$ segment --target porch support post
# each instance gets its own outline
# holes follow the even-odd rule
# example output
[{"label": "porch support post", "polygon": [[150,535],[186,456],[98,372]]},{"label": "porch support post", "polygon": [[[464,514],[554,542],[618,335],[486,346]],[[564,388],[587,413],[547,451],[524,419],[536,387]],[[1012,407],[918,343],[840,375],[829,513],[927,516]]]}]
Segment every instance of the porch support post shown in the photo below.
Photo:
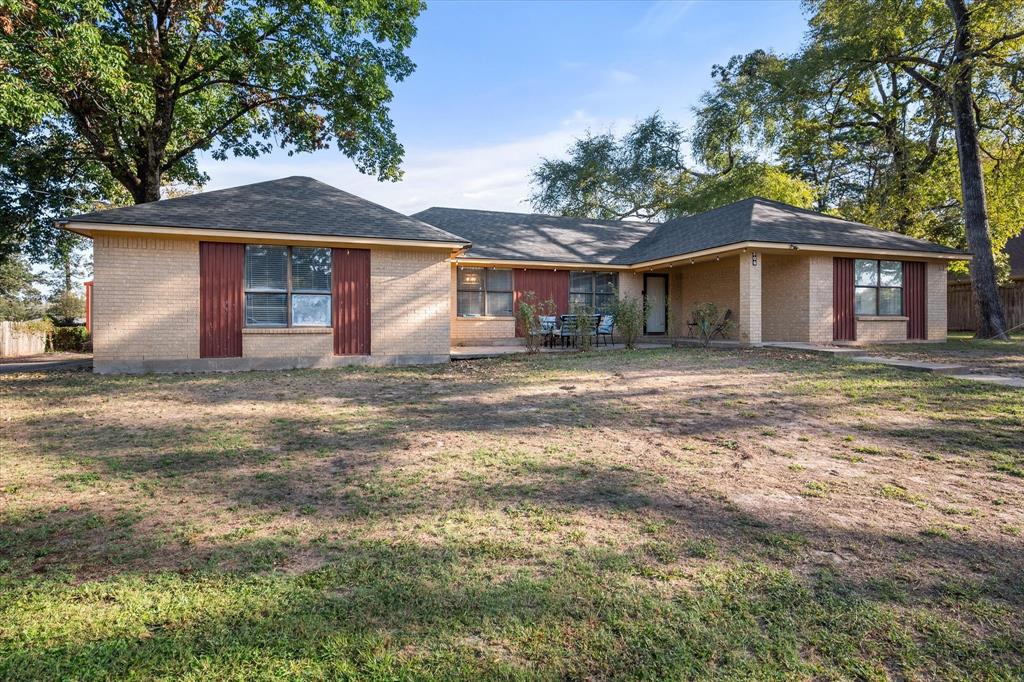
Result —
[{"label": "porch support post", "polygon": [[740,290],[739,295],[739,309],[738,332],[739,340],[745,344],[759,345],[762,341],[761,305],[762,301],[762,255],[756,251],[749,251],[740,254],[739,260],[740,264],[739,281]]}]

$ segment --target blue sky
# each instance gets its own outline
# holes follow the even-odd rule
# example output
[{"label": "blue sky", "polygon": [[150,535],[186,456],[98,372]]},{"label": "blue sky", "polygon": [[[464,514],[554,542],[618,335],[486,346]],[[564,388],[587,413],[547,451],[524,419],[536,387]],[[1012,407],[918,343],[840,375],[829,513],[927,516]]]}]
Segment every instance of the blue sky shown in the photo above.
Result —
[{"label": "blue sky", "polygon": [[700,94],[711,85],[710,68],[736,54],[764,47],[786,52],[797,48],[806,25],[798,2],[767,0],[648,2],[481,2],[433,0],[417,22],[418,34],[409,53],[418,66],[410,78],[396,85],[392,112],[399,138],[406,149],[405,178],[399,183],[380,183],[355,171],[350,161],[334,150],[288,157],[283,151],[259,159],[201,160],[213,189],[292,175],[309,175],[405,213],[436,205],[528,212],[529,172],[544,156],[558,156],[584,131],[620,131],[639,118],[659,109],[668,118],[687,124]]}]

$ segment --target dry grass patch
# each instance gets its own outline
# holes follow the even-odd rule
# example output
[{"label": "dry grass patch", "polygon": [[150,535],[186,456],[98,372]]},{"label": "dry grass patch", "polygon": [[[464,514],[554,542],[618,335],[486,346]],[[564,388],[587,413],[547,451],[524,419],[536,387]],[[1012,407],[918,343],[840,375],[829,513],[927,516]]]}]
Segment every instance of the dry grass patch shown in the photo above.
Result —
[{"label": "dry grass patch", "polygon": [[207,376],[115,377],[69,374],[0,376],[2,458],[0,674],[22,678],[192,677],[345,678],[444,677],[759,677],[1010,676],[1023,674],[1022,606],[1022,400],[1013,390],[776,352],[683,350],[470,361],[435,368],[279,372]]}]

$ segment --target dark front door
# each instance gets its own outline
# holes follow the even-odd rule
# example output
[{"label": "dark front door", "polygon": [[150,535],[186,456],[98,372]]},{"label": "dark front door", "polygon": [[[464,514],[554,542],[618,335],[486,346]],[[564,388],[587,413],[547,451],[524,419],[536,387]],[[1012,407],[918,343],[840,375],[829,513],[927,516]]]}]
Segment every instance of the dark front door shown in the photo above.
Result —
[{"label": "dark front door", "polygon": [[664,274],[644,274],[644,297],[647,307],[644,334],[663,334],[667,333],[668,309],[668,276]]}]

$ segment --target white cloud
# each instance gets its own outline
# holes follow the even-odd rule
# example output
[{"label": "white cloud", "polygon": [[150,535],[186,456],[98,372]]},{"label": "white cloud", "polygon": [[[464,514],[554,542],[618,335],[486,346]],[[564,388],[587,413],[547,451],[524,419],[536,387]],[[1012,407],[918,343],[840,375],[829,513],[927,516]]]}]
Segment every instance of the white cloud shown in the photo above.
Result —
[{"label": "white cloud", "polygon": [[667,35],[676,23],[683,18],[695,4],[695,0],[659,0],[652,4],[629,30],[630,35],[640,37],[661,37]]},{"label": "white cloud", "polygon": [[560,157],[572,142],[589,128],[615,128],[618,122],[600,122],[577,109],[555,129],[538,135],[491,145],[451,149],[408,148],[403,166],[406,175],[399,183],[381,182],[357,172],[350,161],[338,153],[328,151],[289,157],[281,153],[258,159],[234,159],[224,162],[205,160],[200,165],[212,177],[205,189],[216,189],[295,175],[307,175],[403,213],[412,213],[434,205],[519,212],[529,212],[530,173],[543,157]]}]

